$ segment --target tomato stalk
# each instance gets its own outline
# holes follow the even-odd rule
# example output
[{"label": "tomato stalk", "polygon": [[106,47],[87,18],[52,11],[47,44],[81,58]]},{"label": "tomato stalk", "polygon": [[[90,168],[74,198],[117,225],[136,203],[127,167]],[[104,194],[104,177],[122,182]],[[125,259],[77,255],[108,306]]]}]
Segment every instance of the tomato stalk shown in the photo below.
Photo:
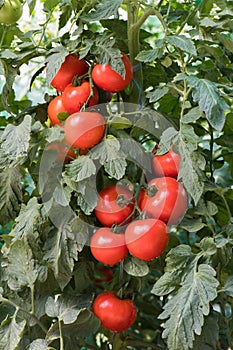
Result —
[{"label": "tomato stalk", "polygon": [[59,318],[58,320],[59,331],[60,343],[60,350],[64,350],[64,341],[63,337],[62,328],[61,320]]}]

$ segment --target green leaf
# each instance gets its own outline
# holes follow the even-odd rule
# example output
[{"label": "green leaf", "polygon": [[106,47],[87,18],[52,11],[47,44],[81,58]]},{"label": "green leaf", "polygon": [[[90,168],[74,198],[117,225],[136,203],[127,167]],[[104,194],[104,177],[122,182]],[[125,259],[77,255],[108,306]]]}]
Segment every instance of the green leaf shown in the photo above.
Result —
[{"label": "green leaf", "polygon": [[17,324],[16,320],[14,316],[11,321],[9,318],[8,318],[4,320],[1,324],[0,331],[0,350],[15,350],[17,349],[21,339],[24,329],[26,325],[26,321],[24,320],[18,323]]},{"label": "green leaf", "polygon": [[8,124],[3,133],[0,140],[2,143],[1,142],[1,147],[8,158],[8,161],[16,161],[26,156],[28,152],[29,146],[31,127],[31,116],[27,115],[26,115],[22,123],[17,126],[16,126],[12,124]]},{"label": "green leaf", "polygon": [[20,291],[24,287],[32,287],[38,277],[39,270],[33,258],[32,250],[31,249],[27,242],[22,240],[18,240],[11,244],[10,250],[5,252],[3,265],[4,271],[4,277],[10,289],[17,291]]},{"label": "green leaf", "polygon": [[206,202],[202,199],[200,199],[196,208],[195,209],[196,213],[201,215],[210,217],[216,215],[218,212],[218,208],[216,204],[210,201],[206,201]]},{"label": "green leaf", "polygon": [[210,256],[215,254],[217,250],[217,248],[213,238],[211,237],[205,237],[201,240],[200,245],[201,250],[205,252],[205,255],[209,255]]},{"label": "green leaf", "polygon": [[164,154],[168,152],[171,147],[171,146],[176,140],[178,136],[178,132],[174,127],[170,127],[164,131],[161,136],[159,144],[159,148],[157,152],[158,155]]},{"label": "green leaf", "polygon": [[152,62],[156,60],[157,58],[161,58],[163,54],[164,48],[162,47],[156,47],[155,49],[145,50],[141,51],[136,57],[136,58],[138,61],[146,63],[147,62]]},{"label": "green leaf", "polygon": [[154,285],[152,289],[151,293],[160,296],[167,295],[179,287],[181,283],[181,279],[186,275],[187,271],[192,267],[195,256],[192,252],[190,246],[181,244],[175,248],[171,249],[167,255],[166,260],[166,265],[165,272],[158,280]]},{"label": "green leaf", "polygon": [[47,76],[46,74],[47,83],[49,86],[55,75],[56,75],[62,64],[65,60],[66,57],[69,53],[65,47],[63,46],[58,46],[60,47],[56,47],[55,52],[47,58]]},{"label": "green leaf", "polygon": [[194,101],[198,103],[199,107],[202,112],[205,112],[207,120],[208,120],[212,127],[219,131],[221,131],[224,125],[225,121],[225,112],[228,108],[228,106],[225,102],[221,97],[218,89],[216,84],[206,79],[200,79],[191,75],[187,80],[188,86],[193,88],[192,94]]},{"label": "green leaf", "polygon": [[91,176],[96,174],[97,170],[95,165],[92,159],[88,156],[82,155],[66,166],[66,173],[72,180],[76,182],[81,181]]},{"label": "green leaf", "polygon": [[20,172],[18,167],[14,168],[5,168],[0,174],[0,199],[1,197],[0,206],[0,224],[4,224],[8,222],[16,217],[20,209],[20,204],[22,201],[22,176]]},{"label": "green leaf", "polygon": [[77,245],[77,249],[80,253],[83,249],[89,238],[89,233],[88,224],[79,217],[75,217],[73,221],[71,222],[70,229],[71,234]]},{"label": "green leaf", "polygon": [[166,295],[170,293],[174,290],[179,287],[180,283],[181,276],[181,271],[168,271],[170,272],[165,272],[154,285],[151,291],[151,293],[157,295],[157,296],[161,296]]},{"label": "green leaf", "polygon": [[171,45],[175,46],[181,50],[186,52],[192,55],[197,56],[196,48],[195,47],[191,39],[183,35],[171,35],[173,36],[168,36],[166,37],[166,41]]},{"label": "green leaf", "polygon": [[41,214],[40,211],[41,205],[38,204],[37,199],[36,197],[32,197],[26,205],[22,204],[21,209],[19,215],[16,219],[16,224],[13,229],[12,232],[15,236],[13,239],[13,241],[20,239],[29,235],[33,235],[34,230],[35,226],[39,219]]},{"label": "green leaf", "polygon": [[147,93],[146,97],[149,98],[149,102],[152,103],[157,101],[169,92],[169,88],[165,86],[164,86]]},{"label": "green leaf", "polygon": [[149,272],[149,268],[146,262],[142,260],[136,258],[132,256],[129,256],[125,258],[124,263],[124,269],[128,274],[132,276],[141,277],[146,276]]},{"label": "green leaf", "polygon": [[165,118],[162,113],[159,112],[152,109],[147,108],[143,108],[138,114],[138,116],[136,120],[135,119],[134,127],[142,129],[143,132],[147,132],[152,135],[159,139],[161,138],[161,134],[166,131],[166,130],[171,128],[171,124],[168,119]]},{"label": "green leaf", "polygon": [[74,241],[70,235],[69,225],[64,223],[63,227],[62,225],[57,229],[55,228],[51,231],[50,231],[44,247],[45,253],[44,259],[49,262],[53,271],[55,277],[62,291],[67,284],[68,284],[72,277],[72,273],[74,266],[74,260],[77,260],[77,252],[76,245]]},{"label": "green leaf", "polygon": [[64,294],[59,296],[55,299],[51,298],[53,297],[48,297],[48,298],[45,305],[45,311],[48,316],[52,318],[57,318],[65,324],[69,324],[74,323],[77,319],[78,315],[84,310],[90,307],[91,300],[88,296],[78,297],[69,296]]},{"label": "green leaf", "polygon": [[53,10],[60,2],[59,0],[45,0],[44,3],[44,9],[47,13],[48,10],[49,12]]},{"label": "green leaf", "polygon": [[81,208],[83,212],[87,215],[90,215],[94,208],[96,207],[98,199],[98,194],[96,188],[96,177],[91,177],[87,179],[79,182],[76,191],[78,192],[77,197],[77,203]]},{"label": "green leaf", "polygon": [[118,9],[122,3],[124,1],[120,0],[103,0],[95,7],[95,11],[91,12],[89,16],[87,16],[87,19],[93,21],[97,21],[101,19],[106,19],[117,14]]},{"label": "green leaf", "polygon": [[183,116],[182,121],[184,123],[191,123],[196,121],[202,116],[202,112],[200,111],[199,107],[195,107],[190,110]]},{"label": "green leaf", "polygon": [[95,41],[95,46],[96,47],[92,48],[92,53],[98,56],[98,62],[101,64],[109,64],[113,70],[120,74],[124,79],[125,75],[125,68],[122,59],[122,55],[120,50],[112,46],[115,44],[115,39],[110,35],[106,33],[103,34],[98,36],[96,40]]},{"label": "green leaf", "polygon": [[217,317],[213,315],[209,315],[209,316],[205,318],[205,320],[201,335],[195,337],[195,339],[194,344],[192,349],[195,350],[217,350],[217,347],[219,335],[219,328],[218,319]]},{"label": "green leaf", "polygon": [[121,154],[123,155],[121,151],[119,155],[119,158],[110,160],[110,161],[105,163],[104,168],[107,173],[112,177],[118,180],[120,180],[125,174],[127,163],[123,156],[121,156]]},{"label": "green leaf", "polygon": [[[88,310],[84,310],[78,315],[77,319],[74,323],[70,324],[66,324],[66,325],[61,322],[62,332],[63,336],[72,338],[79,337],[84,338],[94,334],[99,329],[100,325],[100,320],[94,316],[94,314]],[[58,322],[57,322],[53,324],[52,324],[46,336],[46,339],[49,343],[55,340],[60,338],[60,335]]]},{"label": "green leaf", "polygon": [[193,152],[197,149],[197,136],[194,131],[193,127],[188,125],[183,125],[180,130],[179,137],[179,144],[178,142],[179,153],[182,159],[180,166],[180,170],[179,173],[178,178],[182,179],[184,185],[186,189],[196,204],[199,200],[203,192],[204,188],[204,184],[202,180],[199,175],[200,166],[198,158]]},{"label": "green leaf", "polygon": [[111,135],[109,135],[109,136],[94,148],[91,154],[91,158],[95,160],[98,159],[101,165],[102,164],[103,165],[108,162],[112,160],[117,159],[119,158],[120,144],[119,140]]},{"label": "green leaf", "polygon": [[34,340],[30,345],[28,350],[48,350],[48,345],[46,340],[42,339],[37,338],[39,339]]},{"label": "green leaf", "polygon": [[184,218],[181,223],[180,226],[189,232],[197,232],[203,228],[207,225],[201,221],[201,219],[188,218]]},{"label": "green leaf", "polygon": [[215,277],[216,273],[213,268],[206,264],[199,265],[197,271],[195,263],[193,267],[182,282],[182,286],[175,295],[168,300],[164,307],[164,311],[159,316],[160,319],[168,319],[164,324],[165,329],[162,336],[167,339],[168,348],[174,350],[188,350],[192,348],[195,334],[200,336],[205,316],[209,314],[210,307],[209,303],[217,297],[217,287],[219,283]]},{"label": "green leaf", "polygon": [[222,292],[226,292],[224,293],[231,297],[233,297],[233,276],[230,276],[230,278],[229,276],[225,282],[224,287],[219,290]]},{"label": "green leaf", "polygon": [[116,129],[127,129],[131,127],[132,125],[132,124],[129,119],[126,118],[122,116],[118,115],[117,115],[112,118],[111,117],[110,125]]}]

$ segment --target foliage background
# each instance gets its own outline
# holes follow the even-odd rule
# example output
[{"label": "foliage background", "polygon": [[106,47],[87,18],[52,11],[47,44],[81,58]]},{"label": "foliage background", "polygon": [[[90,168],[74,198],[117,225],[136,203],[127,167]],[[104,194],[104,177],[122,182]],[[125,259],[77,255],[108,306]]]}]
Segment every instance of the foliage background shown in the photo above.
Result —
[{"label": "foliage background", "polygon": [[[0,169],[1,278],[0,287],[0,350],[35,349],[150,349],[187,350],[233,349],[232,301],[233,292],[232,261],[233,232],[232,213],[233,204],[232,181],[233,169],[232,152],[233,116],[232,112],[233,50],[232,22],[233,14],[233,2],[224,0],[150,1],[117,0],[87,1],[64,0],[36,1],[24,3],[25,15],[19,22],[9,27],[0,25],[1,48],[0,55],[0,68],[2,87],[0,107]],[[100,265],[92,257],[86,244],[88,237],[88,223],[96,223],[92,213],[96,198],[87,201],[92,178],[88,171],[84,175],[74,162],[63,169],[61,185],[66,187],[66,199],[60,187],[52,187],[47,204],[42,201],[39,191],[39,165],[46,143],[63,138],[60,129],[47,127],[47,103],[56,93],[49,83],[67,54],[74,51],[91,62],[111,63],[113,68],[119,69],[119,51],[127,52],[135,67],[135,83],[118,97],[123,101],[142,105],[139,119],[129,118],[127,128],[122,120],[108,130],[116,141],[121,134],[134,139],[149,152],[158,141],[162,152],[166,152],[172,143],[183,159],[179,176],[189,195],[189,209],[179,225],[171,228],[171,239],[166,252],[158,259],[147,264],[129,256],[122,265],[109,269],[113,276],[109,283],[104,280]],[[103,290],[120,289],[125,297],[133,297],[138,309],[138,317],[132,328],[120,334],[114,335],[99,327],[99,322],[90,311],[94,296]],[[134,164],[115,158],[115,146],[107,138],[106,143],[114,170],[109,171],[104,159],[105,174],[97,180],[99,188],[110,182],[125,178],[138,185],[140,172]],[[67,197],[76,213],[74,220],[62,215]],[[49,177],[54,172],[54,158],[49,156],[46,164]],[[58,226],[52,225],[51,216],[55,207],[57,217],[63,217]],[[162,120],[160,129],[153,133],[154,123]],[[88,155],[83,158],[83,166],[92,159]],[[47,61],[49,66],[48,75],[43,68]],[[136,149],[131,157],[137,159],[138,154]],[[101,160],[101,152],[94,156]]]}]

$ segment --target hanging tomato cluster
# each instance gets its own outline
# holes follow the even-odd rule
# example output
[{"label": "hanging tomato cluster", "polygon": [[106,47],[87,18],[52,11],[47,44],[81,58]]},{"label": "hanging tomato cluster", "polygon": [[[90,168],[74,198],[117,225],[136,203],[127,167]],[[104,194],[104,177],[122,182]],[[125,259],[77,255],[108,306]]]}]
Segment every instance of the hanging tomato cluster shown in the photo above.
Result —
[{"label": "hanging tomato cluster", "polygon": [[[152,177],[146,186],[140,188],[139,194],[135,195],[134,188],[128,188],[121,184],[111,184],[102,189],[98,195],[98,201],[94,211],[98,226],[90,240],[90,250],[94,258],[103,265],[114,266],[123,260],[128,254],[145,261],[149,261],[158,257],[164,252],[169,241],[169,226],[177,224],[184,214],[187,208],[187,194],[181,183],[177,180],[180,163],[180,156],[171,149],[166,155],[156,155],[156,147],[152,152],[152,158],[151,163],[153,171]],[[106,120],[100,113],[93,110],[86,111],[84,107],[90,107],[98,104],[99,98],[98,89],[113,93],[121,91],[129,85],[133,77],[133,67],[127,56],[122,53],[122,61],[125,67],[125,78],[121,76],[108,65],[96,64],[91,72],[91,81],[87,76],[90,67],[84,59],[79,59],[77,55],[69,54],[51,83],[60,94],[51,101],[48,106],[48,115],[52,126],[57,124],[64,129],[65,139],[59,144],[53,144],[49,147],[56,149],[58,153],[58,160],[66,162],[76,157],[76,149],[81,154],[85,154],[86,150],[98,144],[104,136],[106,129]],[[136,307],[133,301],[129,299],[121,299],[115,291],[105,291],[98,295],[93,304],[93,312],[101,321],[102,326],[114,332],[120,332],[130,327],[135,321],[137,313]],[[65,120],[63,125],[60,120],[63,115]],[[110,316],[113,312],[116,316],[113,320]],[[67,148],[61,153],[61,147]]]},{"label": "hanging tomato cluster", "polygon": [[50,149],[56,150],[58,154],[57,160],[67,162],[75,156],[74,152],[69,151],[70,147],[81,149],[81,152],[86,149],[98,144],[103,137],[105,132],[105,118],[99,113],[88,111],[89,112],[82,111],[87,107],[91,107],[97,105],[99,101],[99,96],[98,89],[107,93],[118,92],[127,87],[133,78],[133,67],[128,57],[122,52],[122,59],[125,69],[125,76],[123,77],[111,68],[109,64],[105,65],[96,64],[91,73],[91,82],[88,76],[90,67],[86,60],[80,58],[75,54],[71,54],[67,55],[59,70],[50,83],[60,94],[50,101],[48,108],[48,115],[51,126],[58,125],[63,128],[62,119],[64,122],[64,128],[65,138],[63,142],[50,145]]}]

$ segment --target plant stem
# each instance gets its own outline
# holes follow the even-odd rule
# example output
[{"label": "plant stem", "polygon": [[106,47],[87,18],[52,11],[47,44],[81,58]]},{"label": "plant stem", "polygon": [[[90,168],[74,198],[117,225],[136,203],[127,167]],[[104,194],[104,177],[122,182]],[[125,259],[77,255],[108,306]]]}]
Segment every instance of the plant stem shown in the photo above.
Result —
[{"label": "plant stem", "polygon": [[33,284],[31,287],[30,285],[31,295],[31,314],[35,314],[35,289]]},{"label": "plant stem", "polygon": [[62,331],[62,324],[60,319],[58,319],[59,332],[60,338],[60,350],[64,350],[64,341]]},{"label": "plant stem", "polygon": [[46,335],[47,332],[47,330],[46,328],[42,323],[36,316],[35,314],[30,312],[16,304],[12,301],[5,298],[1,298],[0,301],[3,302],[4,302],[12,306],[17,310],[22,312],[33,318],[34,320],[37,324],[43,331]]}]

